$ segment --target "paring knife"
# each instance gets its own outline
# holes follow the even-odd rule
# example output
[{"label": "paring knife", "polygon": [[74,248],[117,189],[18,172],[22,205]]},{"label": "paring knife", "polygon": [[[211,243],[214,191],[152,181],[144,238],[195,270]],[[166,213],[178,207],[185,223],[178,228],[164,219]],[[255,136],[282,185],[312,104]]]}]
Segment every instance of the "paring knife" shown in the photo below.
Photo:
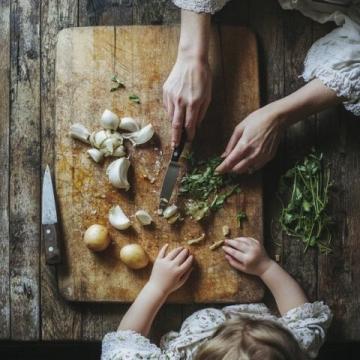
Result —
[{"label": "paring knife", "polygon": [[45,250],[45,258],[47,264],[57,264],[61,263],[61,255],[59,246],[58,235],[57,222],[58,224],[54,190],[49,166],[47,164],[43,179],[42,196],[42,221],[43,231]]},{"label": "paring knife", "polygon": [[175,147],[164,179],[160,195],[160,201],[159,208],[164,209],[167,205],[170,199],[180,171],[180,167],[179,160],[184,148],[185,144],[187,140],[186,131],[187,130],[183,129],[179,145]]}]

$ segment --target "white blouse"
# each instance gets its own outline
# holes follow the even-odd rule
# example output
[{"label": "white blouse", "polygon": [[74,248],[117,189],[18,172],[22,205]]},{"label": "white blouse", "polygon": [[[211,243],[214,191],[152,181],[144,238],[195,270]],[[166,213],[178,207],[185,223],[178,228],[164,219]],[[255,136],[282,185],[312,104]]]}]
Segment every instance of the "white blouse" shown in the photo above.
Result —
[{"label": "white blouse", "polygon": [[162,337],[159,348],[142,335],[130,330],[112,332],[105,335],[102,345],[102,360],[150,359],[163,360],[167,359],[176,360],[193,359],[199,346],[213,335],[216,330],[225,320],[240,316],[244,316],[256,319],[267,319],[278,323],[288,329],[294,336],[301,347],[310,358],[315,358],[325,339],[326,332],[330,324],[332,317],[329,307],[322,302],[316,302],[305,304],[291,310],[281,317],[274,316],[264,304],[248,304],[228,306],[221,309],[208,308],[196,312],[184,321],[179,332],[172,331]]},{"label": "white blouse", "polygon": [[[360,0],[278,0],[283,9],[294,9],[298,10],[306,16],[321,23],[331,21],[335,22],[338,27],[322,38],[316,41],[310,49],[305,60],[303,74],[301,75],[306,82],[316,78],[320,79],[324,85],[335,91],[337,95],[345,98],[344,107],[360,117]],[[229,0],[171,0],[178,6],[184,9],[197,12],[215,13],[221,9]]]}]

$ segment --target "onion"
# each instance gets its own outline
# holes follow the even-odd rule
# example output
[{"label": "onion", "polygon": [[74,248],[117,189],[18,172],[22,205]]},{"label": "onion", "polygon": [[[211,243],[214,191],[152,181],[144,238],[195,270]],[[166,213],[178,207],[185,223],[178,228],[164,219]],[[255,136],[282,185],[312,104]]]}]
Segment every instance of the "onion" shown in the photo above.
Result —
[{"label": "onion", "polygon": [[149,262],[149,259],[143,248],[140,245],[136,244],[128,244],[130,245],[125,245],[120,251],[120,258],[124,263],[126,265],[130,268],[133,269],[140,269],[146,267]]},{"label": "onion", "polygon": [[105,226],[97,224],[94,224],[89,227],[86,231],[83,238],[85,243],[88,248],[96,252],[105,250],[108,246],[110,243],[110,237],[109,237],[107,228]]}]

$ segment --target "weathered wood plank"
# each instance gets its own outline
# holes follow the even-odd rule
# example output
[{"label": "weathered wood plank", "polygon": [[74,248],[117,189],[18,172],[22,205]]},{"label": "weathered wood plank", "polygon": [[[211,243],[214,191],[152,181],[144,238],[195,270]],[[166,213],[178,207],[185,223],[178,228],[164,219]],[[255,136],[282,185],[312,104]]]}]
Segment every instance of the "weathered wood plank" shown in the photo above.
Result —
[{"label": "weathered wood plank", "polygon": [[0,339],[5,339],[10,337],[10,297],[9,274],[9,178],[9,122],[10,90],[10,0],[0,0],[0,49],[1,47],[0,61],[0,153],[0,251]]},{"label": "weathered wood plank", "polygon": [[39,88],[40,66],[40,36],[39,32],[40,12],[40,5],[38,1],[32,0],[20,0],[11,2],[11,89],[12,93],[10,127],[10,270],[11,304],[11,338],[25,340],[30,339],[35,340],[39,338],[40,329],[39,312],[39,258],[40,220],[40,107]]},{"label": "weathered wood plank", "polygon": [[[55,109],[55,49],[57,34],[62,28],[77,26],[77,2],[71,1],[63,1],[60,3],[55,0],[46,0],[41,3],[41,90],[41,127],[42,149],[42,167],[43,171],[47,164],[54,170]],[[67,303],[63,298],[58,295],[56,272],[56,267],[46,265],[44,254],[44,247],[42,244],[41,249],[41,336],[43,340],[72,339],[81,339],[81,317],[80,308]]]},{"label": "weathered wood plank", "polygon": [[180,22],[180,9],[174,5],[171,1],[167,0],[133,0],[133,24],[146,25],[160,25],[171,24],[175,23]]}]

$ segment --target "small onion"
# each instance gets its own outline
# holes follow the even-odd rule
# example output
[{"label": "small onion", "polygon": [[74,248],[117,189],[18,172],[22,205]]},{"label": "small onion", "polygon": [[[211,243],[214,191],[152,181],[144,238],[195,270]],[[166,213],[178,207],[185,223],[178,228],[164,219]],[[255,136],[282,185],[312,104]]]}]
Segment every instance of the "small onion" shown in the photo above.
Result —
[{"label": "small onion", "polygon": [[125,245],[120,251],[120,258],[124,263],[126,265],[130,268],[133,269],[139,269],[143,268],[147,266],[149,262],[149,258],[144,250],[140,245],[136,244],[128,244],[130,245]]},{"label": "small onion", "polygon": [[110,237],[109,237],[107,228],[105,226],[97,224],[94,224],[89,227],[86,231],[83,238],[85,243],[88,248],[96,252],[105,250],[108,246],[110,243]]}]

